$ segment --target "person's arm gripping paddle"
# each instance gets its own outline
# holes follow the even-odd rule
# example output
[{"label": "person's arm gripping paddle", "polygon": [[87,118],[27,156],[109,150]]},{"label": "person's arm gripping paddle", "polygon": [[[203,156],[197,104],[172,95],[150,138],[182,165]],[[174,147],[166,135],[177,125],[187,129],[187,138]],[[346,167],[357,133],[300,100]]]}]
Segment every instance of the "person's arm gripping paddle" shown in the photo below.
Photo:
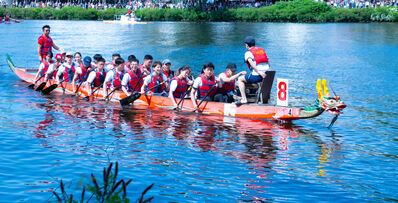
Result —
[{"label": "person's arm gripping paddle", "polygon": [[[131,94],[128,90],[128,83],[129,83],[131,79],[130,74],[126,72],[123,77],[122,82],[122,90],[126,95],[127,97],[131,95]],[[131,91],[134,92],[134,91],[135,90]]]},{"label": "person's arm gripping paddle", "polygon": [[[197,111],[200,112],[204,110],[199,110],[200,106],[206,99],[209,95],[213,89],[217,87],[217,85],[215,85],[210,88],[210,89],[199,103],[195,108],[193,111],[193,112]],[[206,102],[208,102],[207,100]]]},{"label": "person's arm gripping paddle", "polygon": [[197,77],[194,81],[192,87],[191,93],[190,95],[192,103],[193,108],[194,106],[194,111],[198,110],[197,109],[197,95],[196,97],[198,90],[199,86],[201,85],[202,81],[200,77]]},{"label": "person's arm gripping paddle", "polygon": [[107,76],[106,74],[105,80],[103,84],[103,90],[102,94],[105,98],[108,94],[108,83],[111,82],[112,79],[114,75],[114,71],[110,70],[112,71],[108,71]]},{"label": "person's arm gripping paddle", "polygon": [[[142,78],[144,77],[144,76],[143,72],[138,79],[137,82],[132,90],[132,94],[129,94],[127,97],[120,100],[120,104],[123,106],[129,105],[129,104],[133,102],[141,96],[141,94],[140,93],[135,91],[135,90],[140,83]],[[122,89],[125,88],[126,88],[128,81],[127,81],[126,85],[123,86],[123,82],[122,85]],[[123,80],[125,79],[124,77]]]}]

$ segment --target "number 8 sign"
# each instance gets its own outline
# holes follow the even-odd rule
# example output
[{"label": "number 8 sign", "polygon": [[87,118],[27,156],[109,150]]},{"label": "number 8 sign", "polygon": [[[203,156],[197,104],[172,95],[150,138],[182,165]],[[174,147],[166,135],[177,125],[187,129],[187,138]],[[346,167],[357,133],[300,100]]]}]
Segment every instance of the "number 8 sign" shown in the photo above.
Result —
[{"label": "number 8 sign", "polygon": [[288,81],[287,79],[283,79],[277,78],[277,105],[284,106],[288,106]]}]

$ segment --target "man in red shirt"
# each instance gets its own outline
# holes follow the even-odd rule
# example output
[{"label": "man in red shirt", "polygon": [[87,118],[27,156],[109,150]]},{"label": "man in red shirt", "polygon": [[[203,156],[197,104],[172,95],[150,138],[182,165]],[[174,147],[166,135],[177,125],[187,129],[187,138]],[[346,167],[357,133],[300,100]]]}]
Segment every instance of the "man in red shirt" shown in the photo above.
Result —
[{"label": "man in red shirt", "polygon": [[52,47],[57,50],[59,51],[63,51],[63,49],[55,45],[51,37],[49,36],[50,32],[50,27],[49,25],[45,25],[42,27],[43,33],[38,39],[38,50],[39,60],[41,61],[46,57],[47,53],[47,52],[52,51]]}]

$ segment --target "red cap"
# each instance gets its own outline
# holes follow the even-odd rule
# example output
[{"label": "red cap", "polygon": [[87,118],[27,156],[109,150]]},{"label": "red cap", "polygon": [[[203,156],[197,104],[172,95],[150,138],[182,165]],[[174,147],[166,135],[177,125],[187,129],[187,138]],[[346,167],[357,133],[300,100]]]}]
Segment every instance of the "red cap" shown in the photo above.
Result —
[{"label": "red cap", "polygon": [[55,58],[58,59],[62,59],[63,58],[62,54],[58,53],[59,54],[56,54]]}]

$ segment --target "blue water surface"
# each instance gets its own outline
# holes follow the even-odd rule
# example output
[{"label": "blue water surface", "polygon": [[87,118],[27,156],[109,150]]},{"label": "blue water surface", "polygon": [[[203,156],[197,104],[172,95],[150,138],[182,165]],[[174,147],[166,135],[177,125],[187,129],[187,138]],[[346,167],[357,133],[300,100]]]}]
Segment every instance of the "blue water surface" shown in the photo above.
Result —
[{"label": "blue water surface", "polygon": [[[134,180],[128,187],[128,197],[134,201],[148,185],[154,183],[154,187],[145,195],[154,197],[153,202],[232,202],[251,201],[292,202],[325,201],[352,202],[397,201],[398,133],[397,88],[398,68],[398,26],[387,23],[353,24],[234,23],[216,23],[160,22],[144,25],[121,25],[92,21],[28,21],[18,24],[0,24],[0,75],[0,163],[0,201],[9,202],[25,201],[36,202],[55,200],[52,190],[59,191],[59,180],[65,181],[67,192],[80,196],[79,180],[86,184],[91,173],[100,178],[103,169],[111,162],[119,162],[119,177]],[[198,75],[203,64],[210,61],[216,65],[216,73],[223,72],[228,63],[235,62],[240,70],[247,70],[243,61],[245,49],[243,40],[246,35],[254,36],[258,45],[265,49],[270,59],[271,68],[277,71],[276,77],[289,79],[289,105],[294,106],[311,105],[317,96],[315,88],[316,78],[328,79],[333,89],[348,105],[331,130],[326,128],[332,119],[327,113],[312,119],[295,121],[291,124],[257,120],[192,114],[138,106],[123,111],[117,103],[108,103],[101,101],[88,102],[68,95],[56,94],[45,96],[28,88],[7,66],[5,54],[9,54],[17,66],[33,68],[38,67],[37,40],[41,33],[41,27],[46,24],[51,26],[51,35],[57,45],[71,52],[79,51],[85,56],[100,53],[109,61],[113,53],[120,53],[124,58],[133,53],[141,62],[145,54],[152,54],[155,60],[171,59],[174,70],[185,64],[190,65]],[[275,89],[270,100],[275,103]]]}]

